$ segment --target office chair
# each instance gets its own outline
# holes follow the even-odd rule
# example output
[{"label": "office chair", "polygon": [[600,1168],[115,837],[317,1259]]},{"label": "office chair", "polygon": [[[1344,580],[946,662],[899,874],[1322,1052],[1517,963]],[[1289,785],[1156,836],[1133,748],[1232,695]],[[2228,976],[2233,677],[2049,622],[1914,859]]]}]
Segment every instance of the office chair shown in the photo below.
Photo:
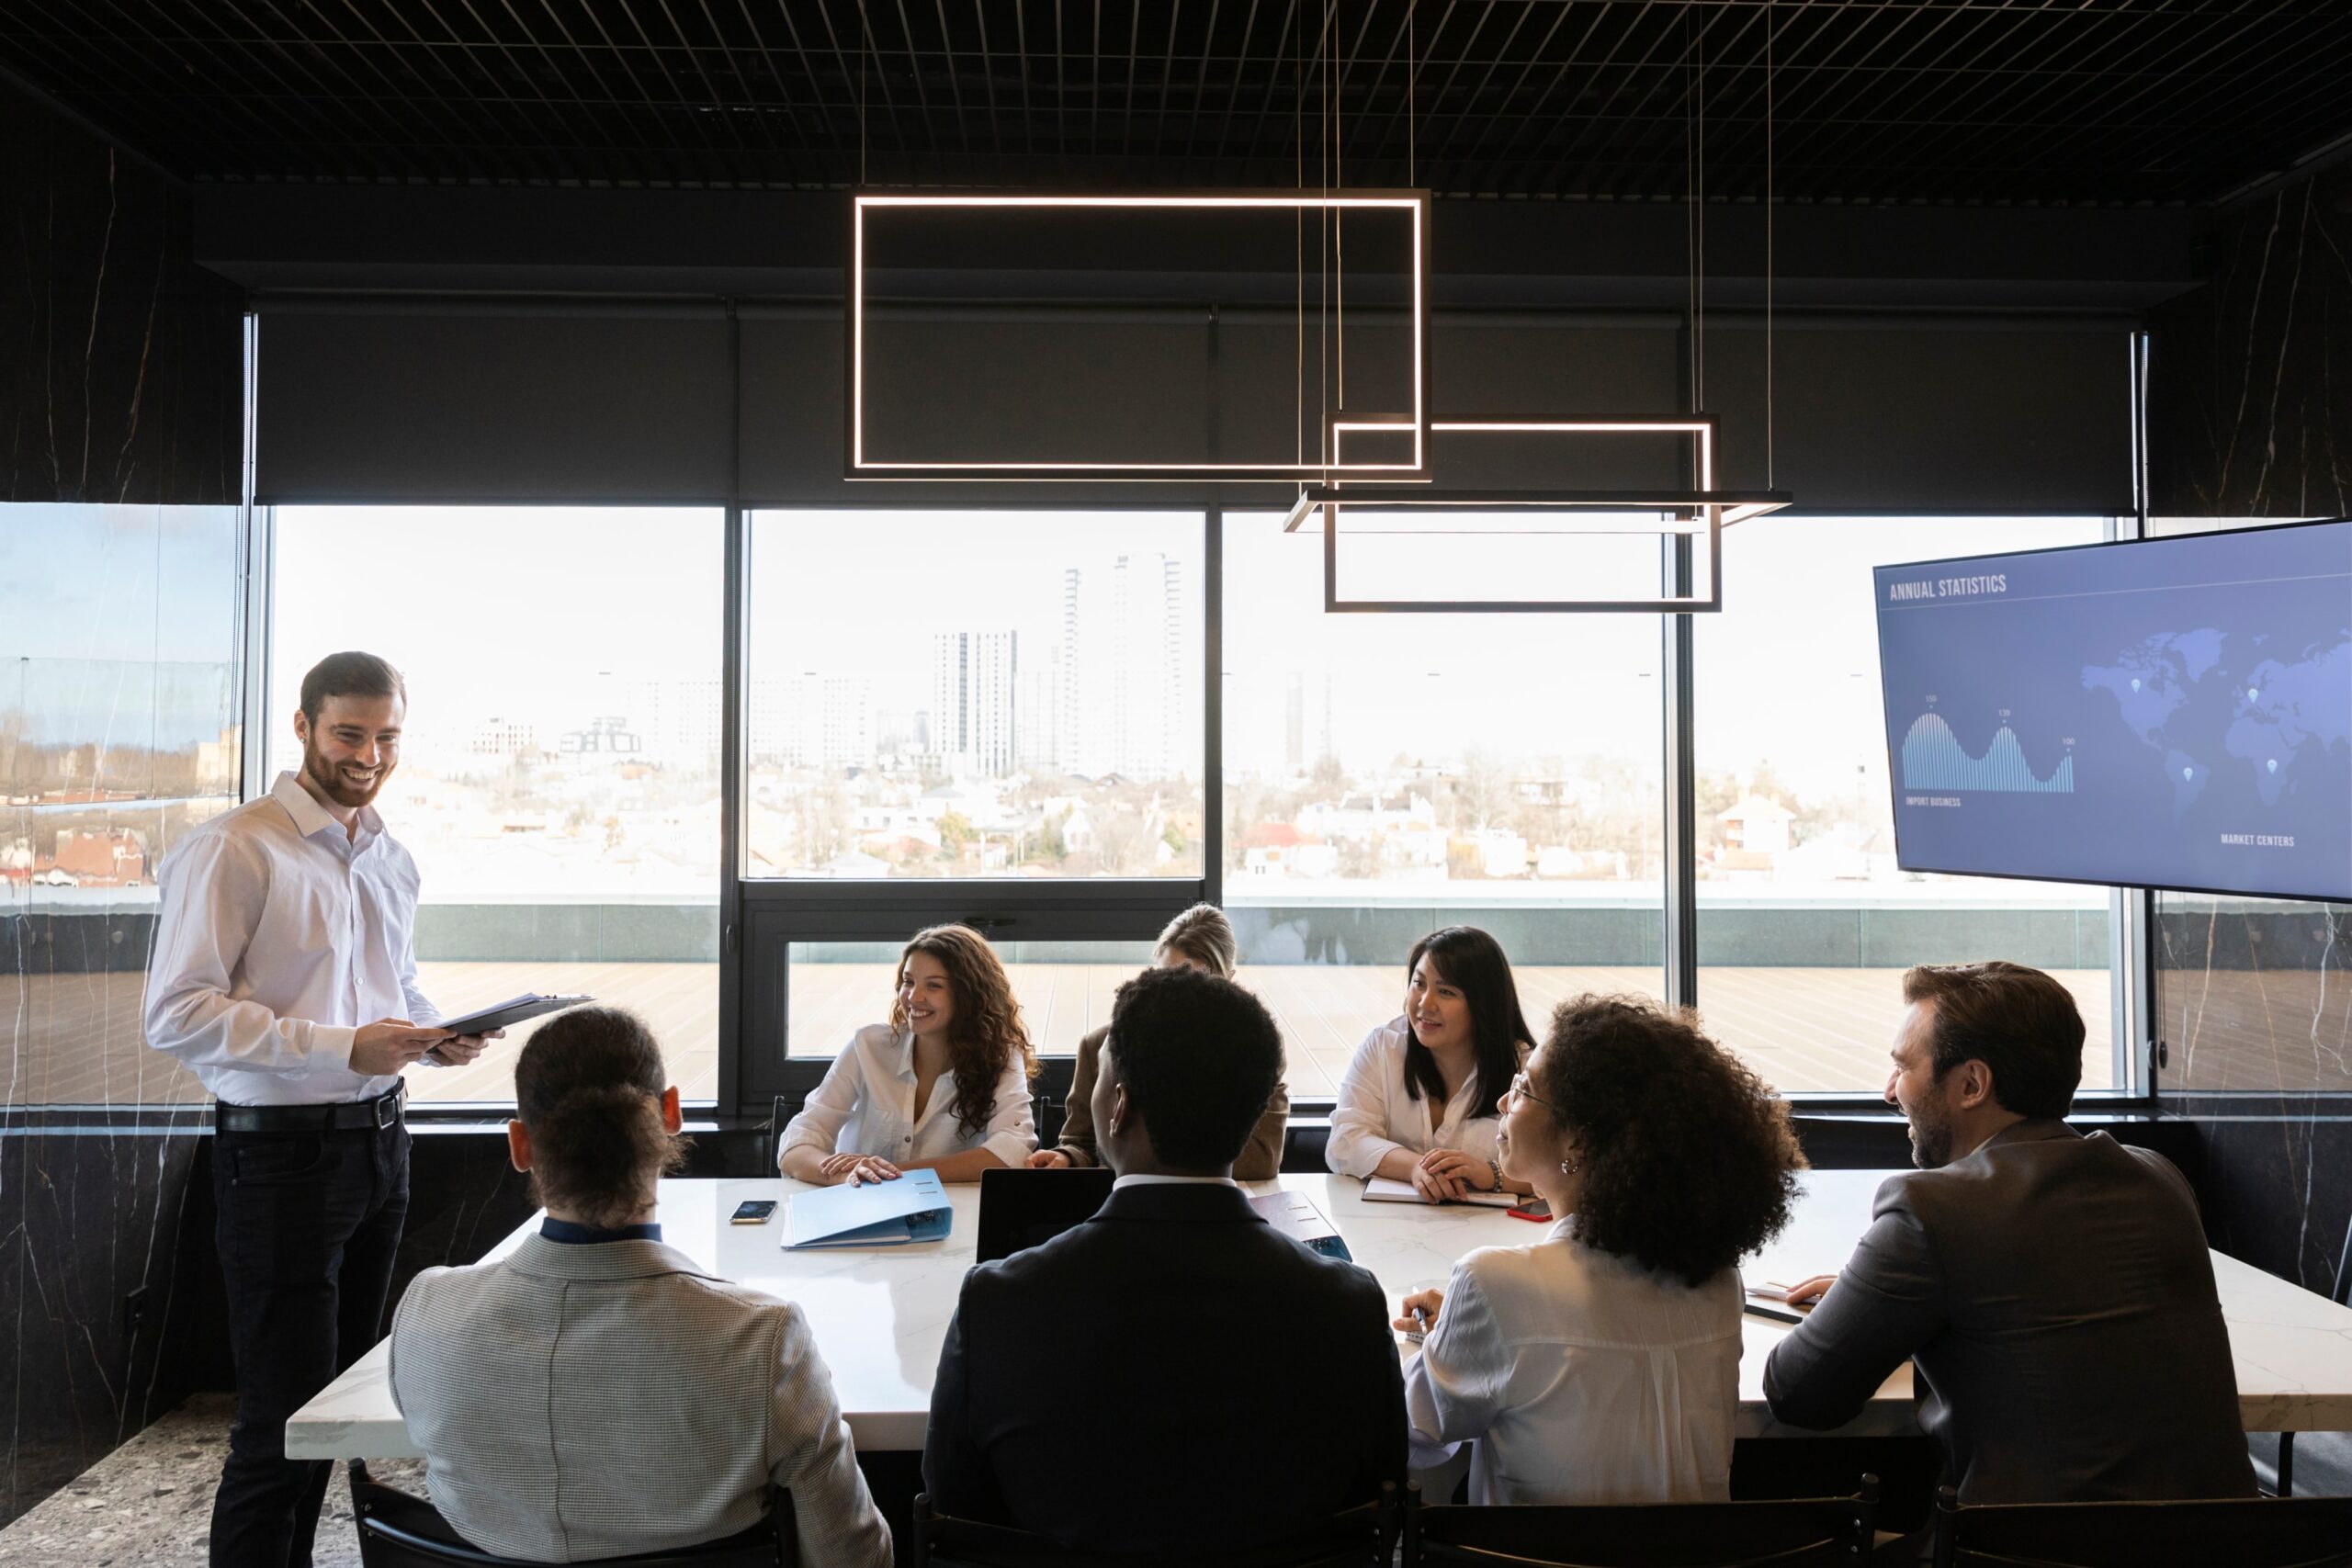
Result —
[{"label": "office chair", "polygon": [[[1334,1515],[1325,1531],[1313,1540],[1269,1548],[1204,1554],[1197,1552],[1121,1554],[1070,1548],[1028,1531],[941,1515],[932,1507],[927,1493],[916,1495],[913,1513],[913,1568],[1196,1568],[1213,1561],[1218,1568],[1387,1568],[1398,1531],[1398,1501],[1395,1484],[1384,1483],[1382,1499]],[[1198,1499],[1201,1509],[1215,1509],[1216,1497],[1205,1494]]]},{"label": "office chair", "polygon": [[1520,1568],[1744,1568],[1770,1563],[1772,1568],[1861,1568],[1872,1551],[1879,1483],[1866,1473],[1853,1497],[1685,1504],[1554,1506],[1423,1506],[1415,1487],[1408,1487],[1403,1506],[1404,1566],[1511,1563]]},{"label": "office chair", "polygon": [[782,1089],[774,1096],[768,1142],[767,1164],[773,1168],[778,1145],[786,1123],[797,1114],[833,1065],[831,1058],[787,1058],[780,1064]]},{"label": "office chair", "polygon": [[[352,1460],[348,1466],[362,1564],[367,1568],[526,1568],[518,1561],[484,1552],[466,1543],[428,1502],[372,1480],[362,1460]],[[734,1537],[672,1551],[600,1560],[621,1568],[797,1568],[797,1529],[789,1493],[774,1492],[770,1516],[759,1525]]]},{"label": "office chair", "polygon": [[2149,1563],[2228,1564],[2230,1568],[2331,1568],[2352,1563],[2352,1497],[2324,1497],[1960,1506],[1953,1487],[1939,1489],[1934,1524],[1933,1562],[1937,1568],[2136,1568]]},{"label": "office chair", "polygon": [[1071,1089],[1076,1063],[1076,1056],[1040,1056],[1040,1073],[1033,1085],[1033,1117],[1040,1148],[1051,1149],[1057,1143],[1066,1119],[1065,1108]]}]

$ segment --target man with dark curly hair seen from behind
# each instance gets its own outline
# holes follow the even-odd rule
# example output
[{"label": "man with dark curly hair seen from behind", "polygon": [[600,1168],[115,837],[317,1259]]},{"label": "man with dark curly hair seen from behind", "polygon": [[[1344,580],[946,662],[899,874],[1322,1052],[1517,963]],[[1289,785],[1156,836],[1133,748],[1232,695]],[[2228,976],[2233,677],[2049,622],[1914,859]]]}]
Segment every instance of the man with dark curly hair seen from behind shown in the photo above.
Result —
[{"label": "man with dark curly hair seen from behind", "polygon": [[1544,1239],[1529,1246],[1479,1248],[1456,1263],[1447,1287],[1406,1297],[1398,1328],[1428,1325],[1425,1344],[1405,1377],[1414,1464],[1429,1469],[1476,1438],[1469,1486],[1473,1504],[1618,1504],[1727,1501],[1738,1395],[1744,1288],[1736,1264],[1787,1224],[1803,1161],[1783,1102],[1756,1075],[1702,1034],[1688,1016],[1637,998],[1583,995],[1560,1005],[1547,1035],[1499,1100],[1498,1158],[1505,1179],[1532,1185],[1557,1217]]},{"label": "man with dark curly hair seen from behind", "polygon": [[2246,1496],[2255,1492],[2225,1328],[2195,1198],[2182,1175],[2160,1155],[2064,1124],[2079,1076],[2085,1028],[2072,996],[2050,976],[2010,963],[1912,968],[1885,1097],[1905,1113],[1918,1170],[1892,1177],[1877,1191],[1871,1222],[1841,1275],[1800,1285],[1792,1298],[1826,1291],[1812,1315],[1768,1358],[1764,1386],[1774,1417],[1795,1427],[1830,1428],[1852,1419],[1886,1375],[1910,1359],[1922,1392],[1919,1424],[1945,1448],[1947,1476],[1964,1505]]}]

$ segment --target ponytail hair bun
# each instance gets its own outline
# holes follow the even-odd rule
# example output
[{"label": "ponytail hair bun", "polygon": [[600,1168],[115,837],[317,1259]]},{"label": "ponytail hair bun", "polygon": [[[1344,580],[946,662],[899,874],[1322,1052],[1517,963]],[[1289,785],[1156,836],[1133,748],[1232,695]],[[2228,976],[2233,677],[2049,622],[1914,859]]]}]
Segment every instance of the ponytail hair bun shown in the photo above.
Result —
[{"label": "ponytail hair bun", "polygon": [[595,1226],[618,1226],[639,1212],[655,1180],[683,1165],[684,1140],[668,1134],[661,1107],[667,1077],[657,1041],[635,1013],[614,1008],[582,1008],[558,1015],[536,1032],[518,1057],[515,1079],[518,1114],[532,1142],[534,1193],[544,1206],[561,1209]]}]

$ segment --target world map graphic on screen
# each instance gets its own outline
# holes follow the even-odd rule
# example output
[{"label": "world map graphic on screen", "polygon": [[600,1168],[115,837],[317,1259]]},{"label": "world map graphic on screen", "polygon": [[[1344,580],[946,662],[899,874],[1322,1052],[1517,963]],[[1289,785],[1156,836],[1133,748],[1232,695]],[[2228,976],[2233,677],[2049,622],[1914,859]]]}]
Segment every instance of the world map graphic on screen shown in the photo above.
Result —
[{"label": "world map graphic on screen", "polygon": [[2352,523],[2334,523],[1878,568],[1874,577],[1899,862],[1905,869],[2352,900]]}]

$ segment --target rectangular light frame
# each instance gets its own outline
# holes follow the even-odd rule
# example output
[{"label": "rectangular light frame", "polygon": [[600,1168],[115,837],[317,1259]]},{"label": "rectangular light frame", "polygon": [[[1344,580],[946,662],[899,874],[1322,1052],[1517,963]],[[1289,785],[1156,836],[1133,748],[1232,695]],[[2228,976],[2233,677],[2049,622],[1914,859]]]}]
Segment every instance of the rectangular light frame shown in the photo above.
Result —
[{"label": "rectangular light frame", "polygon": [[[1788,491],[1714,490],[1714,418],[1707,414],[1666,416],[1534,417],[1431,422],[1431,434],[1681,434],[1696,438],[1696,488],[1685,491],[1479,490],[1345,490],[1329,483],[1305,488],[1283,521],[1283,532],[1294,532],[1320,513],[1323,529],[1326,613],[1615,613],[1671,614],[1720,612],[1721,530],[1794,503]],[[1341,505],[1368,511],[1549,512],[1572,519],[1578,512],[1660,512],[1673,514],[1651,526],[1634,528],[1612,524],[1588,529],[1570,525],[1557,531],[1705,536],[1708,562],[1708,592],[1641,600],[1563,601],[1559,600],[1395,601],[1341,600],[1337,592],[1337,544]],[[1374,422],[1334,420],[1331,448],[1336,458],[1344,434],[1387,428]]]},{"label": "rectangular light frame", "polygon": [[[1363,189],[1314,192],[1266,190],[1083,195],[853,192],[851,198],[851,250],[848,299],[850,342],[847,361],[846,479],[852,479],[949,480],[1257,481],[1318,479],[1341,474],[1408,483],[1427,479],[1428,389],[1430,351],[1430,198],[1427,189]],[[1153,209],[1350,210],[1402,210],[1411,214],[1411,317],[1413,405],[1409,412],[1380,415],[1363,428],[1411,433],[1414,458],[1410,464],[1321,462],[1286,463],[947,462],[884,462],[867,458],[864,438],[865,219],[868,209],[939,208],[986,209],[1062,209],[1089,207]]]},{"label": "rectangular light frame", "polygon": [[[1324,608],[1328,613],[1622,613],[1672,614],[1720,612],[1721,533],[1730,513],[1754,517],[1792,504],[1787,492],[1696,491],[1402,491],[1383,492],[1319,485],[1305,488],[1284,519],[1283,531],[1292,533],[1320,514],[1323,531]],[[1338,520],[1342,507],[1350,511],[1548,512],[1572,518],[1577,512],[1659,512],[1676,514],[1643,527],[1628,527],[1613,523],[1587,530],[1570,526],[1556,531],[1703,536],[1708,558],[1708,592],[1636,600],[1484,600],[1381,601],[1340,599],[1337,590]]]}]

